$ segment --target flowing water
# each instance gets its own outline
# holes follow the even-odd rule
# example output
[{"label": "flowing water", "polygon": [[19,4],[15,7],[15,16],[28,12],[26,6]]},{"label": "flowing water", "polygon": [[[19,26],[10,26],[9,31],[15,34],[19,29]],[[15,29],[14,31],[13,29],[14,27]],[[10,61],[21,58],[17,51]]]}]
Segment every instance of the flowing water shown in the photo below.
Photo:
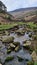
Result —
[{"label": "flowing water", "polygon": [[[14,60],[10,61],[5,63],[4,65],[27,65],[27,61],[24,59],[28,59],[30,62],[32,59],[28,50],[24,49],[22,48],[24,47],[20,48],[22,49],[17,52],[12,51],[10,54],[7,54],[7,50],[4,44],[0,41],[0,58],[3,64],[4,62],[6,58],[6,57],[10,56],[14,56],[15,57]],[[23,34],[25,35],[20,36],[18,35],[14,32],[15,33],[10,33],[10,36],[13,36],[15,38],[14,41],[15,42],[20,42],[20,45],[24,44],[23,43],[23,41],[31,39],[31,37],[30,39],[27,33]],[[21,62],[19,62],[17,56],[19,56],[23,58],[24,60]],[[7,36],[2,36],[5,38]]]}]

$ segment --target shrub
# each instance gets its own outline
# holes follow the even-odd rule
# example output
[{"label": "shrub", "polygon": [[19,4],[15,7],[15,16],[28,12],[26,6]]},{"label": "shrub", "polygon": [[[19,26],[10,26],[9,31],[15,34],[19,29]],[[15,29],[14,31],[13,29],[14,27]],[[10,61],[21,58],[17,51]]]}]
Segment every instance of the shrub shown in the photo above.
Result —
[{"label": "shrub", "polygon": [[7,18],[5,19],[11,20],[11,17],[8,15],[4,17]]}]

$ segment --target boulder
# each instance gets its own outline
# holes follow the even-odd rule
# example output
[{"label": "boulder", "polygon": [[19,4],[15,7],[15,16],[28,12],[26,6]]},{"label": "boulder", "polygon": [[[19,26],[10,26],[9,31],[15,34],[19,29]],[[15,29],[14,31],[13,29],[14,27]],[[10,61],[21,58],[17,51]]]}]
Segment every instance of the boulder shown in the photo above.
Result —
[{"label": "boulder", "polygon": [[11,53],[11,49],[8,49],[7,52],[7,54]]},{"label": "boulder", "polygon": [[26,46],[30,46],[31,45],[31,41],[26,41],[26,43],[23,43],[24,48]]},{"label": "boulder", "polygon": [[24,35],[25,34],[25,30],[18,30],[16,31],[17,35]]},{"label": "boulder", "polygon": [[20,47],[18,45],[15,49],[15,52],[19,51]]},{"label": "boulder", "polygon": [[9,32],[7,31],[4,32],[6,33],[4,34],[9,35]]},{"label": "boulder", "polygon": [[16,46],[20,45],[20,42],[14,42],[12,43]]},{"label": "boulder", "polygon": [[34,65],[34,62],[33,61],[29,61],[28,63],[27,61],[27,65]]},{"label": "boulder", "polygon": [[15,45],[12,43],[10,43],[10,47],[13,48],[15,48]]},{"label": "boulder", "polygon": [[10,43],[10,46],[11,50],[14,50],[16,46],[12,43]]},{"label": "boulder", "polygon": [[14,59],[14,56],[8,56],[5,60],[5,62],[8,62]]},{"label": "boulder", "polygon": [[37,56],[35,51],[33,51],[31,55],[33,60],[36,61],[37,61]]},{"label": "boulder", "polygon": [[2,39],[3,44],[4,43],[8,43],[13,42],[14,38],[15,37],[10,36],[6,36],[8,37]]}]

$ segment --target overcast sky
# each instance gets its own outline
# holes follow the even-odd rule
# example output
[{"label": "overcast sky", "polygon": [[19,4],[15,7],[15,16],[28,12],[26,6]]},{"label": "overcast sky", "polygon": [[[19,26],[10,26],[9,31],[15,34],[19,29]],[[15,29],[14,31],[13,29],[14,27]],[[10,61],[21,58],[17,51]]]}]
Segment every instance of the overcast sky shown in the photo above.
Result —
[{"label": "overcast sky", "polygon": [[1,1],[6,5],[8,11],[10,11],[20,8],[32,7],[37,7],[37,0],[0,0]]}]

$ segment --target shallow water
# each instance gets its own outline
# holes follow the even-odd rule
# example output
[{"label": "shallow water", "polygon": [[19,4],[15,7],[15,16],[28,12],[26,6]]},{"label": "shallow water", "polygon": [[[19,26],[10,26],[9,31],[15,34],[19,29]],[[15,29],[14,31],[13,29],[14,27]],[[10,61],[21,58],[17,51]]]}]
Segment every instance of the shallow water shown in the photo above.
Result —
[{"label": "shallow water", "polygon": [[[28,63],[24,60],[27,59],[31,61],[31,57],[28,51],[26,50],[22,51],[24,50],[21,50],[17,53],[13,52],[12,51],[10,55],[7,56],[14,56],[15,57],[14,60],[9,62],[5,63],[5,65],[11,65],[9,64],[14,65],[18,65],[16,64],[21,65],[28,65],[25,63]],[[19,56],[24,59],[22,62],[19,62],[17,56]]]},{"label": "shallow water", "polygon": [[[4,62],[6,58],[6,57],[10,56],[14,56],[15,57],[13,61],[7,62],[3,65],[18,65],[16,64],[21,65],[27,65],[27,61],[26,63],[25,59],[27,59],[31,61],[32,59],[29,52],[28,51],[28,50],[22,48],[24,47],[21,47],[21,50],[17,52],[13,52],[13,51],[9,54],[5,53],[7,52],[7,50],[4,44],[0,41],[0,48],[1,46],[0,51],[0,58],[3,64]],[[23,43],[23,41],[31,39],[31,37],[30,39],[27,33],[23,34],[25,35],[20,36],[18,35],[14,32],[15,33],[10,33],[10,36],[13,36],[15,38],[14,41],[14,42],[18,42],[16,41],[20,42],[20,45],[24,44]],[[19,56],[23,58],[24,60],[22,62],[19,62],[17,56]],[[8,36],[4,36],[2,37],[6,37]]]},{"label": "shallow water", "polygon": [[20,36],[14,33],[10,34],[11,37],[12,35],[15,39],[14,40],[14,42],[20,42],[21,45],[23,42],[23,41],[31,39],[32,38],[29,38],[28,34],[25,33],[23,36]]}]

